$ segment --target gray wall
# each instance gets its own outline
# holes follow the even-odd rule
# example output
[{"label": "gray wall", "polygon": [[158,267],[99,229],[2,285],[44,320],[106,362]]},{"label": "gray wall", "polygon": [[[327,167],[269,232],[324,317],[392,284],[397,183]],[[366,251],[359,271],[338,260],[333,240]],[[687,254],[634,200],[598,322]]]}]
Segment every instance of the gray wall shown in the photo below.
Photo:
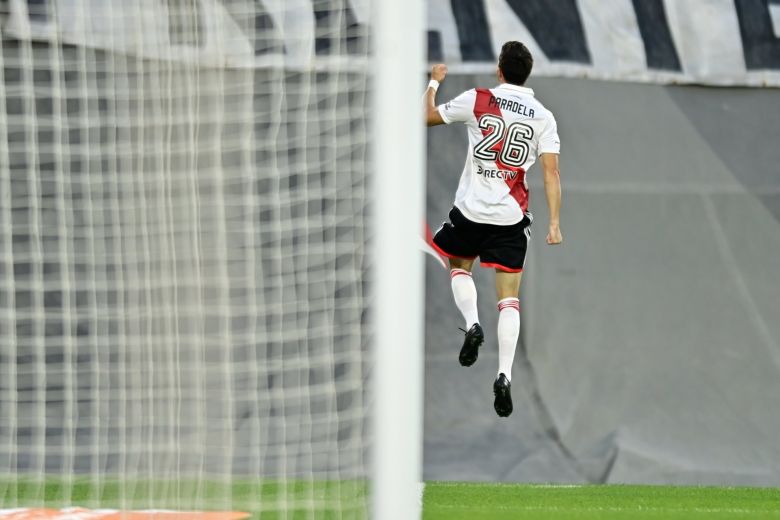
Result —
[{"label": "gray wall", "polygon": [[[530,170],[531,209],[537,216],[521,291],[522,336],[512,379],[516,410],[509,419],[498,419],[492,408],[492,385],[497,365],[495,296],[492,270],[476,269],[480,314],[487,340],[477,365],[466,370],[458,365],[462,321],[452,301],[447,273],[429,259],[427,269],[425,479],[780,485],[780,275],[780,146],[780,91],[771,89],[733,89],[625,84],[569,79],[540,79],[529,82],[543,103],[556,114],[562,142],[563,246],[545,245],[547,210],[538,166]],[[434,229],[447,216],[466,154],[465,128],[456,125],[428,130],[428,219]],[[440,103],[473,86],[494,86],[493,77],[449,76],[437,95]]]}]

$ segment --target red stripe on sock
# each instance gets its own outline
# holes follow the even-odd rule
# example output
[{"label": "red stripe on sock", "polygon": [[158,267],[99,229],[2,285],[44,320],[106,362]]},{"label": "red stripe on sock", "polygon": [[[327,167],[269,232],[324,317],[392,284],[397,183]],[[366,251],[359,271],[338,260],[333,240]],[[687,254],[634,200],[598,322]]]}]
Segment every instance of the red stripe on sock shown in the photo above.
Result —
[{"label": "red stripe on sock", "polygon": [[455,269],[451,271],[451,278],[455,278],[457,276],[461,275],[472,276],[472,273],[469,272],[464,270],[459,269]]}]

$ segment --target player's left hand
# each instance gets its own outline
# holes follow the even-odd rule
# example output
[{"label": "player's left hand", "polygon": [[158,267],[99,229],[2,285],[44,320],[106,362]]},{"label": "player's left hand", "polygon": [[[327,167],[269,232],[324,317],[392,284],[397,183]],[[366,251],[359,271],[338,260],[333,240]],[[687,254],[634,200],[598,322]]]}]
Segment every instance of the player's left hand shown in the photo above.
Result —
[{"label": "player's left hand", "polygon": [[561,231],[559,225],[551,224],[549,228],[548,234],[546,238],[547,244],[552,245],[561,244],[563,239]]}]

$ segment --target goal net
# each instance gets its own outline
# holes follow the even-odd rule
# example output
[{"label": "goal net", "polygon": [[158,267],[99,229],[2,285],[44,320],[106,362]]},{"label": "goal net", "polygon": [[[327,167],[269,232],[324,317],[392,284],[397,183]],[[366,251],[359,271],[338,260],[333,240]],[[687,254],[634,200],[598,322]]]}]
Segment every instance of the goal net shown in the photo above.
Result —
[{"label": "goal net", "polygon": [[369,508],[371,321],[370,247],[370,56],[368,1],[148,0],[143,1],[13,0],[3,3],[0,84],[0,508],[84,506],[130,509],[242,510],[275,518],[365,517]]}]

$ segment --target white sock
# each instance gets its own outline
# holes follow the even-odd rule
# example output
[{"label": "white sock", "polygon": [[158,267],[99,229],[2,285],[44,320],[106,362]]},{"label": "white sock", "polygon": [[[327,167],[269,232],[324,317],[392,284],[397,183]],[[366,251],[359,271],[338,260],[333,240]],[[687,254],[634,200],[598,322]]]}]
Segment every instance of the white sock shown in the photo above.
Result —
[{"label": "white sock", "polygon": [[511,382],[511,372],[520,329],[519,299],[511,297],[500,300],[498,303],[499,316],[497,329],[497,333],[499,349],[499,363],[498,374],[504,373]]},{"label": "white sock", "polygon": [[477,307],[477,291],[470,272],[460,269],[451,269],[451,285],[454,298],[456,305],[464,317],[466,324],[465,329],[468,331],[474,323],[479,323]]}]

